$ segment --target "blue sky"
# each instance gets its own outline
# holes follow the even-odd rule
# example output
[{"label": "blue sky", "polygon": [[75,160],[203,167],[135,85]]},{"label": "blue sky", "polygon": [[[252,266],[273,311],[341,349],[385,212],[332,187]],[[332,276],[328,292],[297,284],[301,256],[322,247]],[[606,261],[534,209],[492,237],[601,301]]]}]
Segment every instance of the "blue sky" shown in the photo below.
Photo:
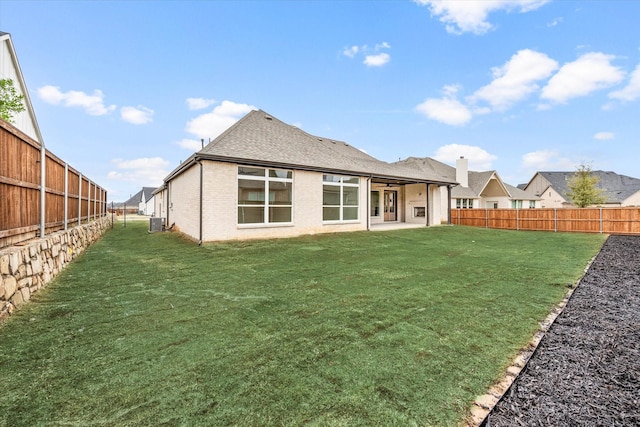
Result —
[{"label": "blue sky", "polygon": [[409,156],[432,157],[452,165],[460,155],[469,158],[471,170],[497,170],[504,181],[514,185],[528,181],[537,170],[574,170],[581,164],[640,178],[640,58],[639,1],[496,0],[488,1],[190,1],[26,1],[0,0],[0,29],[11,34],[46,146],[55,154],[109,191],[109,200],[123,201],[144,186],[158,186],[169,172],[200,147],[202,137],[207,143],[251,109],[259,108],[314,135],[345,141],[389,163]]}]

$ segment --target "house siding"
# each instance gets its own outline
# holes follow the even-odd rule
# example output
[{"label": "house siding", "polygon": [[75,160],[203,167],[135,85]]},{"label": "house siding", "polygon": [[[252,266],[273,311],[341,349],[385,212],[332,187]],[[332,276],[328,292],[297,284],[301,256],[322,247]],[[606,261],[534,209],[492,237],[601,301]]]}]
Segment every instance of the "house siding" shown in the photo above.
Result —
[{"label": "house siding", "polygon": [[542,200],[541,205],[542,208],[557,208],[566,207],[567,200],[559,194],[556,190],[549,186],[544,193],[540,196]]},{"label": "house siding", "polygon": [[165,188],[155,194],[153,198],[154,208],[154,216],[164,218],[166,219],[167,215],[167,192]]},{"label": "house siding", "polygon": [[623,201],[622,206],[640,206],[640,191],[638,191]]},{"label": "house siding", "polygon": [[168,218],[167,222],[169,226],[175,224],[176,230],[180,231],[198,240],[199,235],[199,165],[194,165],[173,180],[168,183]]}]

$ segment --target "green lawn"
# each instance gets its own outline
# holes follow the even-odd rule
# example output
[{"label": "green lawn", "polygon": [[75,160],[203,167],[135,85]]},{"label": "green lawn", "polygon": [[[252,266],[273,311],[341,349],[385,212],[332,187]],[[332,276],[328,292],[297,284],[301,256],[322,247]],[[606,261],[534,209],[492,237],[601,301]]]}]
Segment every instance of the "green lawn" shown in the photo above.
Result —
[{"label": "green lawn", "polygon": [[200,247],[171,233],[147,234],[145,223],[118,224],[0,328],[0,426],[118,426],[125,425],[172,426],[365,426],[456,425],[462,422],[474,398],[483,393],[499,377],[519,348],[526,344],[552,306],[564,297],[569,282],[575,282],[605,240],[602,235],[519,232],[460,227],[441,227],[381,232],[359,232],[264,241],[211,244]]}]

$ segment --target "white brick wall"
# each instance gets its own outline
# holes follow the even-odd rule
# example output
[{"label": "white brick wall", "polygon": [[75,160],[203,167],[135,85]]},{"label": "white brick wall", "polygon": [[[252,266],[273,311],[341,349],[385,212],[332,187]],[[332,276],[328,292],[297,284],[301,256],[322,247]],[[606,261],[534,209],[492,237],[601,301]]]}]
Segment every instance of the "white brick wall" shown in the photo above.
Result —
[{"label": "white brick wall", "polygon": [[[203,161],[204,198],[203,203],[203,241],[237,240],[296,236],[309,234],[347,231],[366,230],[369,212],[367,178],[360,177],[360,208],[358,222],[336,224],[325,224],[322,220],[322,173],[295,170],[293,176],[293,225],[237,224],[238,164],[209,161]],[[190,236],[195,240],[199,240],[199,220],[200,165],[195,165],[168,183],[168,201],[166,191],[157,195],[156,200],[165,200],[161,216],[168,217],[168,227],[175,223],[176,229]],[[427,189],[426,184],[414,184],[403,187],[398,185],[398,220],[414,223],[426,224],[426,217],[415,217],[413,207],[426,205]],[[447,220],[447,210],[446,187],[430,186],[430,210],[433,225]],[[376,223],[376,218],[371,218],[372,223]],[[383,222],[381,215],[378,222]],[[160,212],[157,202],[156,210]],[[384,189],[375,185],[374,188]]]},{"label": "white brick wall", "polygon": [[[355,223],[333,224],[322,224],[322,173],[301,171],[294,171],[293,180],[293,225],[237,225],[237,176],[238,164],[204,161],[203,180],[203,241],[217,241],[221,240],[287,237],[309,234],[345,231],[367,230],[367,197],[366,178],[361,178],[359,220]],[[199,237],[199,208],[200,174],[199,165],[195,165],[171,181],[168,186],[169,196],[168,226],[175,222],[176,229],[190,236],[197,241]]]},{"label": "white brick wall", "polygon": [[199,183],[200,179],[199,170],[200,166],[196,164],[181,174],[175,179],[169,182],[168,187],[168,216],[167,225],[170,226],[175,223],[176,229],[188,235],[197,240],[199,237],[199,191],[200,187]]}]

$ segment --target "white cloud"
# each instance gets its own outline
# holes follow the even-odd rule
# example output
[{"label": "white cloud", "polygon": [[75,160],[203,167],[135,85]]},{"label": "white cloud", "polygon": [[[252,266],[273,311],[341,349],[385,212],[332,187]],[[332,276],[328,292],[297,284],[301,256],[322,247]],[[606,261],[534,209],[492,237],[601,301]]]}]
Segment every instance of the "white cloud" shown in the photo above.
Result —
[{"label": "white cloud", "polygon": [[556,103],[566,103],[569,99],[587,95],[594,91],[606,88],[618,83],[624,78],[624,72],[610,63],[615,57],[597,52],[592,52],[583,55],[575,61],[563,65],[560,69],[549,81],[542,91],[541,98]]},{"label": "white cloud", "polygon": [[633,101],[640,98],[640,63],[632,73],[629,82],[626,87],[620,90],[609,93],[609,98],[616,99],[623,101]]},{"label": "white cloud", "polygon": [[615,139],[615,134],[612,132],[599,132],[593,135],[593,137],[594,139],[599,140],[611,140]]},{"label": "white cloud", "polygon": [[556,150],[540,150],[534,152],[526,153],[522,158],[522,167],[527,171],[533,172],[538,171],[563,171],[575,169],[576,162],[568,158],[564,157]]},{"label": "white cloud", "polygon": [[437,160],[446,163],[453,164],[462,156],[468,159],[469,163],[469,170],[484,171],[492,169],[492,162],[496,160],[497,156],[491,154],[480,147],[467,145],[455,144],[450,144],[438,148],[434,157]]},{"label": "white cloud", "polygon": [[136,107],[126,106],[122,107],[120,111],[122,120],[129,123],[138,125],[142,124],[146,124],[152,122],[153,120],[154,111],[146,107],[140,105]]},{"label": "white cloud", "polygon": [[198,110],[206,108],[216,103],[216,100],[212,99],[198,98],[187,98],[186,100],[188,107],[189,110]]},{"label": "white cloud", "polygon": [[429,98],[422,103],[416,106],[416,110],[430,119],[450,125],[459,126],[468,123],[472,118],[472,112],[463,104],[457,100],[455,96],[459,88],[453,85],[448,85],[443,88],[444,98]]},{"label": "white cloud", "polygon": [[413,0],[417,4],[429,7],[432,16],[437,16],[441,22],[445,24],[447,32],[454,34],[461,34],[466,32],[470,32],[476,34],[484,34],[493,28],[492,24],[487,21],[488,15],[493,12],[503,10],[508,12],[515,11],[524,13],[535,10],[551,0],[467,0],[463,1],[457,0]]},{"label": "white cloud", "polygon": [[547,27],[554,27],[562,23],[563,19],[562,17],[558,18],[557,18],[547,24]]},{"label": "white cloud", "polygon": [[107,174],[108,179],[135,183],[139,186],[159,186],[168,172],[169,161],[158,157],[151,158],[142,158],[127,160],[117,158],[111,161],[117,170],[111,171]]},{"label": "white cloud", "polygon": [[96,116],[106,115],[112,112],[116,109],[115,105],[106,106],[104,103],[104,95],[101,90],[94,90],[93,94],[89,95],[81,91],[76,91],[72,90],[67,92],[62,92],[58,86],[46,85],[37,90],[39,97],[44,101],[53,105],[62,105],[66,107],[79,107],[84,109],[86,113]]},{"label": "white cloud", "polygon": [[502,111],[534,92],[540,87],[535,83],[549,77],[558,67],[557,62],[546,55],[529,49],[518,51],[504,66],[492,68],[492,72],[494,80],[489,84],[477,90],[470,98],[470,102],[487,101],[495,110]]},{"label": "white cloud", "polygon": [[354,58],[357,53],[358,53],[360,49],[358,46],[354,45],[355,46],[348,47],[343,50],[343,54],[351,58]]},{"label": "white cloud", "polygon": [[209,138],[213,139],[232,125],[244,115],[257,108],[247,104],[240,104],[226,100],[214,108],[211,112],[203,114],[187,122],[185,130],[189,133],[201,138]]},{"label": "white cloud", "polygon": [[[190,139],[183,139],[175,143],[180,147],[190,151],[198,151],[202,149],[202,141],[198,140]],[[207,142],[209,141],[204,141]]]},{"label": "white cloud", "polygon": [[391,58],[390,54],[381,51],[384,49],[390,49],[391,47],[388,42],[381,42],[383,43],[376,44],[374,48],[370,48],[366,45],[360,46],[354,45],[343,49],[344,55],[350,58],[354,58],[358,55],[361,54],[365,56],[363,63],[370,67],[379,67],[388,63]]},{"label": "white cloud", "polygon": [[363,63],[370,67],[377,67],[382,66],[386,64],[390,61],[390,55],[385,52],[373,55],[367,55]]}]

